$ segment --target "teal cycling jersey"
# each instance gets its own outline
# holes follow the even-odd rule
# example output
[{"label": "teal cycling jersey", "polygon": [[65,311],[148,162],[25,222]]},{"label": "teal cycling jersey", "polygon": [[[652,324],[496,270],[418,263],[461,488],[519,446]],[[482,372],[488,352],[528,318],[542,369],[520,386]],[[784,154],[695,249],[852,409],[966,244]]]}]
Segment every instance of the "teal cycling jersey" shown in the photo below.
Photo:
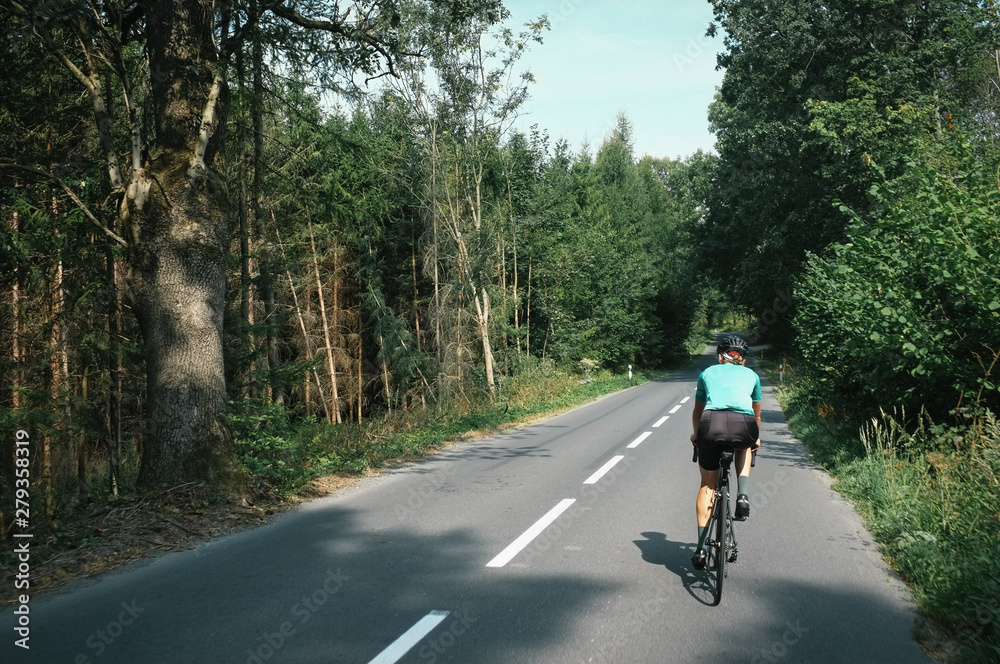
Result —
[{"label": "teal cycling jersey", "polygon": [[696,392],[696,400],[706,403],[705,410],[729,410],[753,415],[752,404],[761,401],[761,386],[759,376],[752,370],[744,366],[732,364],[718,364],[709,367],[699,376]]}]

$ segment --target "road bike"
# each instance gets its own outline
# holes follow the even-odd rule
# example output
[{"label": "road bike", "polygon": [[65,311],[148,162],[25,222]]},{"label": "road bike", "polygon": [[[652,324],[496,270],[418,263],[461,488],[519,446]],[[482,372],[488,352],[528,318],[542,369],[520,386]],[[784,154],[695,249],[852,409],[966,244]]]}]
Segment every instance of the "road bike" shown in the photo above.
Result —
[{"label": "road bike", "polygon": [[[708,537],[705,546],[707,556],[705,570],[713,581],[714,597],[713,605],[717,605],[721,602],[723,584],[728,572],[726,563],[735,563],[738,556],[738,546],[734,527],[730,499],[730,470],[734,457],[733,447],[724,447],[721,453],[720,466],[720,474],[715,491],[714,501],[708,524]],[[692,461],[697,461],[699,448],[695,447]],[[755,450],[751,459],[751,466],[755,465]]]}]

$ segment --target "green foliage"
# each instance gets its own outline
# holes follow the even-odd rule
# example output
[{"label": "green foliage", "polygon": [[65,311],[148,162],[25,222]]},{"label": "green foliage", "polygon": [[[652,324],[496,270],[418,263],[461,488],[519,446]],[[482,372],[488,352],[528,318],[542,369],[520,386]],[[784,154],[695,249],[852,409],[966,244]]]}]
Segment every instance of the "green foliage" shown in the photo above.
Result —
[{"label": "green foliage", "polygon": [[252,477],[257,491],[279,497],[291,496],[315,477],[337,473],[362,474],[394,460],[419,458],[434,448],[463,437],[490,434],[516,426],[536,416],[550,414],[644,382],[649,379],[641,372],[634,373],[631,382],[626,375],[598,371],[581,380],[580,376],[555,369],[552,361],[532,362],[520,375],[502,382],[499,403],[488,400],[444,410],[426,410],[384,418],[360,425],[318,422],[311,418],[291,420],[287,410],[278,405],[249,400],[230,402],[228,417],[242,462]]},{"label": "green foliage", "polygon": [[698,311],[706,284],[699,271],[694,229],[703,215],[710,158],[700,153],[683,162],[645,158],[636,163],[632,155],[630,123],[623,115],[593,160],[586,152],[573,156],[567,154],[561,143],[542,168],[524,226],[532,271],[532,313],[533,327],[532,346],[533,353],[550,355],[570,366],[586,356],[607,367],[626,364],[663,365],[687,356],[685,345],[694,328],[707,324],[705,311]]},{"label": "green foliage", "polygon": [[[708,117],[716,134],[719,160],[702,242],[712,250],[706,258],[720,282],[728,284],[753,315],[763,317],[776,296],[790,291],[808,254],[844,239],[848,221],[831,205],[835,199],[865,215],[869,186],[880,178],[867,167],[868,158],[881,165],[890,180],[906,172],[906,159],[933,134],[955,126],[980,135],[989,134],[994,112],[967,113],[968,106],[983,108],[992,92],[978,92],[993,87],[983,69],[984,54],[994,52],[997,24],[993,4],[951,0],[931,3],[866,0],[834,4],[820,0],[713,0],[716,26],[725,30],[723,51],[718,60],[727,73]],[[778,316],[766,331],[773,341],[789,342],[791,316]]]},{"label": "green foliage", "polygon": [[[856,503],[893,565],[914,590],[915,598],[927,617],[947,627],[964,651],[959,661],[991,662],[1000,655],[1000,529],[996,498],[1000,489],[1000,428],[992,414],[968,428],[958,430],[924,421],[915,433],[906,433],[906,424],[886,415],[872,420],[866,431],[871,453],[838,469],[837,488]],[[955,439],[963,441],[957,451]]]},{"label": "green foliage", "polygon": [[924,405],[940,418],[965,400],[1000,410],[1000,395],[994,375],[1000,344],[1000,230],[997,225],[1000,197],[995,174],[982,173],[968,155],[949,173],[911,163],[909,178],[893,187],[887,184],[873,187],[872,193],[883,212],[869,221],[849,210],[852,220],[849,243],[835,245],[822,257],[812,256],[797,292],[798,312],[795,321],[803,353],[815,367],[818,391],[831,403],[871,410],[888,405],[903,405],[915,411]]},{"label": "green foliage", "polygon": [[255,478],[263,478],[268,484],[278,487],[279,491],[291,489],[302,472],[298,464],[297,451],[289,440],[292,429],[286,413],[280,405],[256,404],[247,400],[240,402],[230,402],[228,418],[239,456],[247,469]]},{"label": "green foliage", "polygon": [[917,636],[935,650],[944,650],[958,662],[981,664],[997,661],[1000,649],[1000,521],[996,497],[1000,491],[1000,427],[991,413],[963,420],[957,427],[935,422],[922,410],[912,419],[902,410],[873,416],[859,428],[830,409],[815,390],[816,382],[807,375],[792,372],[777,392],[791,428],[836,479],[833,487],[850,499],[877,540],[891,567],[905,579],[927,621]]}]

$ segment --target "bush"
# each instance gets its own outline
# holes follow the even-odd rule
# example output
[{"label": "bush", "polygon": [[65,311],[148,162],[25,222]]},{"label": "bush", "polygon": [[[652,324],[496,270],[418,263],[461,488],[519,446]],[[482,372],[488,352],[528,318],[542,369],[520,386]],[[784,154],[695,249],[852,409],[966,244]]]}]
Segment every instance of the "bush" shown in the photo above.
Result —
[{"label": "bush", "polygon": [[1000,412],[1000,384],[992,376],[1000,351],[1000,236],[996,219],[1000,216],[1000,199],[995,178],[978,171],[970,155],[963,155],[961,165],[948,173],[913,164],[904,194],[901,185],[873,187],[873,197],[882,205],[883,215],[869,221],[846,209],[852,220],[849,242],[831,246],[824,257],[811,256],[796,295],[798,304],[795,324],[802,353],[814,368],[817,393],[835,405],[872,412],[883,406],[926,407],[938,418],[970,398]]}]

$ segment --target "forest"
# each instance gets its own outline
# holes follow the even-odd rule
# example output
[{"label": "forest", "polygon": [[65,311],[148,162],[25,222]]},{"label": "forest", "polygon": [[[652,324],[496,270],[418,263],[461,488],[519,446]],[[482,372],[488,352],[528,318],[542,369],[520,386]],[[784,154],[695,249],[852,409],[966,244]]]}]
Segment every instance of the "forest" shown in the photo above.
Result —
[{"label": "forest", "polygon": [[[979,620],[975,648],[1000,648],[1000,515],[996,500],[1000,462],[1000,366],[1000,10],[995,0],[710,0],[715,19],[706,27],[726,76],[707,114],[716,149],[675,159],[635,155],[632,125],[624,113],[599,145],[572,152],[557,127],[511,128],[533,82],[522,56],[544,45],[548,16],[514,28],[500,0],[362,0],[351,2],[256,0],[0,0],[0,62],[0,281],[0,420],[3,430],[1,531],[11,528],[16,430],[31,433],[33,483],[50,520],[120,493],[195,482],[232,495],[292,486],[308,464],[310,474],[366,468],[370,446],[387,426],[401,430],[475,408],[508,408],[517,390],[583,374],[679,366],[731,315],[753,339],[791,357],[802,388],[793,399],[854,440],[832,457],[907,459],[926,476],[987,477],[994,493],[974,496],[977,541],[997,550],[983,563],[995,582],[976,591],[991,620],[950,615],[953,624]],[[893,542],[909,530],[895,523],[884,535]],[[948,603],[969,589],[955,586]]]},{"label": "forest", "polygon": [[[96,469],[109,481],[145,485],[197,480],[236,488],[244,477],[228,418],[355,423],[428,409],[446,411],[480,399],[501,399],[510,379],[540,367],[660,366],[687,355],[686,346],[710,300],[698,289],[692,237],[703,214],[712,157],[698,153],[684,162],[634,157],[630,121],[623,115],[596,151],[573,154],[539,127],[526,136],[509,129],[527,93],[531,74],[518,70],[520,55],[543,39],[545,17],[516,33],[501,25],[507,14],[500,3],[380,3],[356,5],[337,22],[322,21],[288,8],[233,4],[220,15],[190,16],[183,1],[159,28],[142,4],[65,2],[33,8],[7,3],[5,61],[13,63],[5,80],[3,122],[4,159],[4,419],[45,441],[45,479],[53,489],[67,481],[83,496]],[[186,48],[158,46],[150,38],[183,25],[199,25]]]}]

